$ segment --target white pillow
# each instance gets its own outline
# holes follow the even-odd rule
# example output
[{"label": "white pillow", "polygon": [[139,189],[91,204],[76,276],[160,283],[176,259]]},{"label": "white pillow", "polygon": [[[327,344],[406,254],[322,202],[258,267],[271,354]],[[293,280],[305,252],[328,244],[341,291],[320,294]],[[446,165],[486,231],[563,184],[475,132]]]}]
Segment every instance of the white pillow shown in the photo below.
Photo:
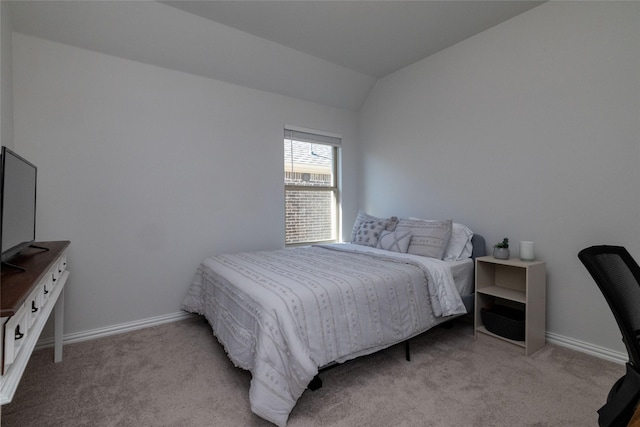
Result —
[{"label": "white pillow", "polygon": [[400,232],[396,230],[392,232],[390,231],[382,231],[381,235],[379,239],[376,247],[382,249],[395,252],[406,253],[408,249],[409,245],[411,241],[412,233],[409,231]]},{"label": "white pillow", "polygon": [[448,245],[442,258],[447,261],[455,261],[465,259],[471,257],[473,249],[472,241],[473,233],[469,228],[462,224],[453,222],[452,227],[452,234]]},{"label": "white pillow", "polygon": [[400,232],[409,231],[413,234],[407,253],[412,254],[442,259],[443,256],[450,239],[452,231],[452,220],[430,220],[408,219],[400,219],[395,230]]}]

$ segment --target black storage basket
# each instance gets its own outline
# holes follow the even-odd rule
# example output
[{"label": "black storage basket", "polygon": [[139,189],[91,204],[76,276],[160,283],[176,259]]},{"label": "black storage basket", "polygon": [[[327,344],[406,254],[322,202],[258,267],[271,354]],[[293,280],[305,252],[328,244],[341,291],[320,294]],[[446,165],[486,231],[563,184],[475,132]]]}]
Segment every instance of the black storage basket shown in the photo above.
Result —
[{"label": "black storage basket", "polygon": [[505,338],[517,341],[525,341],[525,316],[524,311],[509,307],[499,305],[495,305],[488,309],[484,308],[481,309],[481,316],[483,324],[488,331]]}]

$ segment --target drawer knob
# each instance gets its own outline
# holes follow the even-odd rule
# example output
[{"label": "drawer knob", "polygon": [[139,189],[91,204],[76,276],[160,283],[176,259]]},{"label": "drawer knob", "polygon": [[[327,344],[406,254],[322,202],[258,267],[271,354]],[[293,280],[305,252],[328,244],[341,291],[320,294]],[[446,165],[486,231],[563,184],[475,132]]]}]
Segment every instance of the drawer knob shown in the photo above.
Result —
[{"label": "drawer knob", "polygon": [[36,302],[34,301],[32,301],[32,306],[31,310],[33,314],[34,313],[38,311],[38,307],[36,307]]},{"label": "drawer knob", "polygon": [[44,288],[44,293],[45,295],[49,293],[49,290],[48,292],[46,285]]},{"label": "drawer knob", "polygon": [[21,333],[20,330],[20,325],[17,325],[15,331],[15,340],[18,340],[24,337],[24,333]]}]

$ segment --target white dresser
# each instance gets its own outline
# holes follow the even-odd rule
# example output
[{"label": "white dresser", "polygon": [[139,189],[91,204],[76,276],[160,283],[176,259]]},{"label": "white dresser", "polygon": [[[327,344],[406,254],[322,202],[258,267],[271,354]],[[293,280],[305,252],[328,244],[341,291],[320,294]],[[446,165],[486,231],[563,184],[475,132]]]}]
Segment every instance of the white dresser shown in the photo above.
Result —
[{"label": "white dresser", "polygon": [[24,250],[17,256],[11,259],[11,264],[23,269],[2,265],[0,288],[1,309],[0,317],[2,345],[0,387],[0,405],[10,403],[41,333],[52,311],[55,317],[55,342],[54,359],[56,363],[62,360],[62,348],[64,313],[64,287],[68,279],[67,262],[67,250],[71,242],[67,241],[36,242],[34,247],[30,247]]}]

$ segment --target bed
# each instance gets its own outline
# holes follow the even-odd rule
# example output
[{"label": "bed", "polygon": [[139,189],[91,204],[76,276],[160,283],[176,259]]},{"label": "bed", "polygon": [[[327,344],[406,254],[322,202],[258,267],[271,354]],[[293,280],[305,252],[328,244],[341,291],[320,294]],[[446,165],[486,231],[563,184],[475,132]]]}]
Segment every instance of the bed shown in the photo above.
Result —
[{"label": "bed", "polygon": [[[353,233],[350,243],[324,244],[268,251],[225,254],[209,257],[201,262],[182,304],[184,310],[205,316],[235,366],[251,371],[252,377],[249,393],[252,412],[279,426],[285,426],[295,403],[323,367],[342,362],[403,342],[439,324],[471,311],[474,288],[474,256],[484,255],[485,245],[481,235],[471,234],[457,259],[443,259],[416,254],[418,247],[408,252],[409,244],[398,246],[399,237],[408,231],[400,225],[415,224],[415,220],[397,220],[390,227],[388,219],[380,219],[384,226],[377,231],[376,245],[369,240],[366,244]],[[421,231],[414,229],[409,235],[409,242],[419,243]],[[383,236],[398,250],[391,250],[380,243]],[[451,225],[446,240],[453,241]],[[428,242],[432,247],[437,238]]]}]

